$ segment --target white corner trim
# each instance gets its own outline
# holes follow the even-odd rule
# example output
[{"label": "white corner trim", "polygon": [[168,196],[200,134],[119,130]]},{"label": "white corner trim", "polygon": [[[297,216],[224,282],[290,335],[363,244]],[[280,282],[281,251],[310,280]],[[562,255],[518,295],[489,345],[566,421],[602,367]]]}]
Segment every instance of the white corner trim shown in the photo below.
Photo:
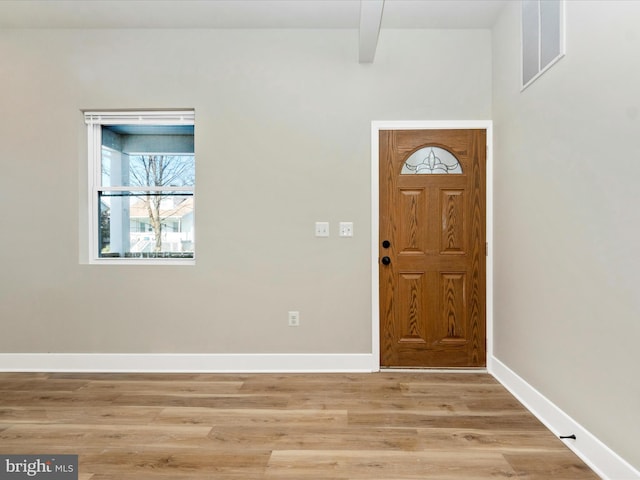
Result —
[{"label": "white corner trim", "polygon": [[0,372],[85,372],[180,373],[272,373],[371,372],[372,354],[85,354],[37,353],[33,354],[17,353],[0,354]]},{"label": "white corner trim", "polygon": [[556,436],[576,434],[576,440],[567,439],[563,442],[596,473],[605,480],[633,480],[640,479],[640,472],[627,462],[538,391],[498,359],[493,357],[489,363],[490,367],[489,372]]}]

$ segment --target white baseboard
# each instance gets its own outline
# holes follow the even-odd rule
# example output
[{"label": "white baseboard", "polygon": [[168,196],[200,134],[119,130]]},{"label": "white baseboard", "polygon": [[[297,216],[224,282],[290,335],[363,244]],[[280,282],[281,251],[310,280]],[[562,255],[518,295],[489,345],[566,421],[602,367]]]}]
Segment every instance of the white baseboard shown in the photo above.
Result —
[{"label": "white baseboard", "polygon": [[371,354],[61,354],[57,353],[41,354],[6,353],[0,355],[0,372],[151,372],[166,373],[261,373],[276,372],[280,373],[311,372],[372,372],[376,363]]},{"label": "white baseboard", "polygon": [[562,441],[597,474],[604,479],[611,480],[635,480],[640,479],[640,472],[619,456],[596,437],[579,424],[494,356],[489,363],[489,372],[506,388],[553,433],[558,436],[576,434],[576,440],[568,439]]}]

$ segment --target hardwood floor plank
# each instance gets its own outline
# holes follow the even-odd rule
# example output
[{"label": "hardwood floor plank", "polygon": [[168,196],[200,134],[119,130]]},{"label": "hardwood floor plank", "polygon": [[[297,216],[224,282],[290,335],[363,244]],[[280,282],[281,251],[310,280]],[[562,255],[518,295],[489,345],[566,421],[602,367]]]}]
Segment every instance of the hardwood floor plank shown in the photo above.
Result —
[{"label": "hardwood floor plank", "polygon": [[49,390],[45,391],[37,391],[22,390],[18,391],[2,391],[0,398],[0,407],[11,406],[28,406],[32,405],[43,406],[49,406],[75,404],[80,405],[88,404],[95,405],[111,405],[121,395],[113,393],[106,395],[99,392],[95,393],[78,391],[73,392],[67,391],[53,391]]},{"label": "hardwood floor plank", "polygon": [[163,410],[154,421],[154,423],[168,424],[187,424],[228,425],[235,426],[242,425],[246,428],[252,428],[258,426],[271,424],[282,425],[295,425],[301,427],[330,424],[347,426],[347,410],[309,410],[265,409],[224,409],[190,408],[168,407]]},{"label": "hardwood floor plank", "polygon": [[31,447],[39,446],[46,447],[60,443],[67,445],[74,445],[82,449],[86,444],[100,449],[112,447],[115,442],[130,445],[143,445],[147,450],[154,447],[165,448],[175,450],[180,449],[203,448],[211,446],[212,442],[209,436],[211,428],[207,426],[138,425],[101,425],[89,424],[85,425],[33,424],[20,424],[0,432],[0,445],[6,445],[24,443],[28,441]]},{"label": "hardwood floor plank", "polygon": [[87,434],[92,426],[84,426],[80,427],[73,425],[40,424],[34,423],[25,423],[23,424],[16,424],[0,432],[0,445],[4,446],[12,444],[22,445],[28,442],[32,447],[38,444],[55,445],[56,443],[71,444],[82,444]]},{"label": "hardwood floor plank", "polygon": [[1,449],[2,454],[7,455],[39,455],[43,454],[52,455],[81,455],[86,452],[84,451],[93,453],[100,451],[90,446],[79,446],[73,443],[65,444],[54,444],[40,445],[36,443],[32,444],[32,443],[25,444],[24,442],[15,442],[13,443],[2,444]]},{"label": "hardwood floor plank", "polygon": [[23,407],[0,407],[0,423],[33,423],[76,424],[111,424],[115,422],[130,424],[146,424],[154,420],[162,410],[162,407],[147,407],[125,406],[116,407],[108,406],[97,406],[77,405],[75,401],[66,406],[61,405],[38,407],[33,406]]},{"label": "hardwood floor plank", "polygon": [[146,406],[195,407],[215,409],[222,409],[245,408],[249,409],[270,408],[283,408],[287,406],[289,402],[288,398],[283,395],[248,395],[238,394],[216,395],[204,395],[192,394],[180,395],[165,393],[158,393],[154,394],[129,394],[121,395],[111,401],[113,405]]},{"label": "hardwood floor plank", "polygon": [[541,462],[539,456],[526,453],[509,453],[504,455],[505,458],[518,474],[518,478],[523,478],[535,480],[545,480],[549,479],[558,480],[591,479],[595,480],[599,478],[596,474],[592,472],[589,468],[567,449],[564,451],[547,453],[544,457],[545,461]]},{"label": "hardwood floor plank", "polygon": [[144,475],[173,478],[180,475],[190,475],[194,478],[211,478],[219,474],[236,475],[241,479],[243,474],[248,477],[262,474],[269,460],[270,451],[245,453],[232,451],[225,452],[167,453],[151,453],[143,451],[136,451],[124,452],[117,450],[107,450],[99,454],[82,456],[82,470],[88,473],[95,473],[116,475],[129,474],[135,475],[139,478]]},{"label": "hardwood floor plank", "polygon": [[198,395],[237,394],[245,382],[239,380],[219,381],[171,380],[123,380],[115,382],[111,380],[99,379],[84,381],[82,391],[99,392],[102,394],[117,393],[121,395],[157,395],[161,392],[164,392],[176,395]]},{"label": "hardwood floor plank", "polygon": [[86,386],[88,382],[84,380],[74,379],[68,379],[54,380],[43,377],[35,377],[23,379],[16,377],[15,380],[6,380],[1,383],[0,399],[5,393],[12,392],[31,392],[35,391],[42,392],[74,392]]},{"label": "hardwood floor plank", "polygon": [[236,472],[220,471],[203,473],[204,477],[194,473],[188,474],[178,474],[174,472],[155,471],[150,473],[142,472],[138,472],[133,474],[125,472],[120,472],[116,474],[92,474],[89,480],[193,480],[197,479],[202,480],[262,480],[265,478],[263,469],[256,469],[256,471],[245,470]]},{"label": "hardwood floor plank", "polygon": [[21,381],[37,379],[46,379],[50,378],[51,374],[42,372],[2,372],[0,375],[0,382],[4,383],[5,381],[9,381],[13,379],[17,379]]},{"label": "hardwood floor plank", "polygon": [[409,412],[383,411],[349,412],[349,425],[383,426],[425,428],[460,428],[477,429],[481,428],[503,430],[523,430],[523,429],[544,431],[545,427],[536,419],[527,414],[497,413],[458,414],[439,410],[424,412],[417,411]]},{"label": "hardwood floor plank", "polygon": [[[493,452],[483,452],[461,455],[456,452],[430,452],[426,451],[412,452],[366,451],[353,452],[337,451],[308,451],[292,450],[290,451],[274,451],[269,462],[265,478],[291,479],[324,478],[367,479],[410,479],[465,480],[515,477],[515,472],[501,454]],[[319,471],[324,473],[322,477],[316,477]]]},{"label": "hardwood floor plank", "polygon": [[[160,374],[156,373],[73,373],[62,372],[58,373],[36,374],[34,375],[43,375],[52,379],[75,379],[97,381],[107,381],[118,382],[134,380],[135,381],[157,381],[161,382],[168,381],[174,382],[191,381],[198,381],[209,378],[211,374],[189,373],[164,373]],[[234,379],[241,381],[247,376],[239,375],[229,375],[225,374],[224,378],[229,380]]]},{"label": "hardwood floor plank", "polygon": [[361,428],[355,429],[338,425],[330,425],[322,426],[275,425],[241,430],[232,426],[214,426],[208,435],[213,443],[221,448],[226,445],[233,445],[239,448],[283,450],[321,450],[329,445],[332,449],[351,450],[379,450],[384,449],[413,451],[421,449],[417,430],[406,428],[401,429],[387,428]]},{"label": "hardwood floor plank", "polygon": [[417,428],[417,448],[421,450],[452,450],[469,449],[498,450],[502,452],[534,452],[567,451],[566,447],[560,440],[547,430],[542,431],[520,430],[476,429],[442,428]]}]

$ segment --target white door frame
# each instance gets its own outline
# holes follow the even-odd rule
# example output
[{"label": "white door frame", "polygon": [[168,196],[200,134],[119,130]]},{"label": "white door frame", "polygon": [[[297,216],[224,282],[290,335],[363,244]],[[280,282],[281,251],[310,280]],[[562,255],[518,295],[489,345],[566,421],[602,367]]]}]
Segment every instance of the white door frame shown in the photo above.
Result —
[{"label": "white door frame", "polygon": [[371,293],[372,301],[372,371],[380,371],[380,342],[379,327],[380,323],[379,306],[379,267],[378,263],[379,241],[379,133],[382,130],[392,130],[463,129],[486,129],[487,152],[486,157],[486,240],[488,245],[486,263],[486,353],[487,371],[492,372],[491,361],[493,357],[493,147],[493,125],[491,120],[471,120],[469,121],[373,121],[371,125],[371,264],[372,289]]}]

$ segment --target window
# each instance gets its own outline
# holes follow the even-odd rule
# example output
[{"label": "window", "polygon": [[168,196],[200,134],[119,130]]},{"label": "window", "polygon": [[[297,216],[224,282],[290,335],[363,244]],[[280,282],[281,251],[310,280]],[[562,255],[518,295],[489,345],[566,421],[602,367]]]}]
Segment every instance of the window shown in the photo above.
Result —
[{"label": "window", "polygon": [[84,112],[88,131],[89,163],[89,236],[91,261],[97,263],[141,262],[146,263],[192,263],[195,255],[194,232],[194,190],[195,186],[194,111],[148,111],[144,112]]},{"label": "window", "polygon": [[458,160],[451,152],[439,147],[424,147],[411,154],[404,164],[401,173],[402,174],[463,174],[462,169]]},{"label": "window", "polygon": [[522,81],[523,89],[532,83],[555,63],[564,56],[564,0],[522,0]]}]

